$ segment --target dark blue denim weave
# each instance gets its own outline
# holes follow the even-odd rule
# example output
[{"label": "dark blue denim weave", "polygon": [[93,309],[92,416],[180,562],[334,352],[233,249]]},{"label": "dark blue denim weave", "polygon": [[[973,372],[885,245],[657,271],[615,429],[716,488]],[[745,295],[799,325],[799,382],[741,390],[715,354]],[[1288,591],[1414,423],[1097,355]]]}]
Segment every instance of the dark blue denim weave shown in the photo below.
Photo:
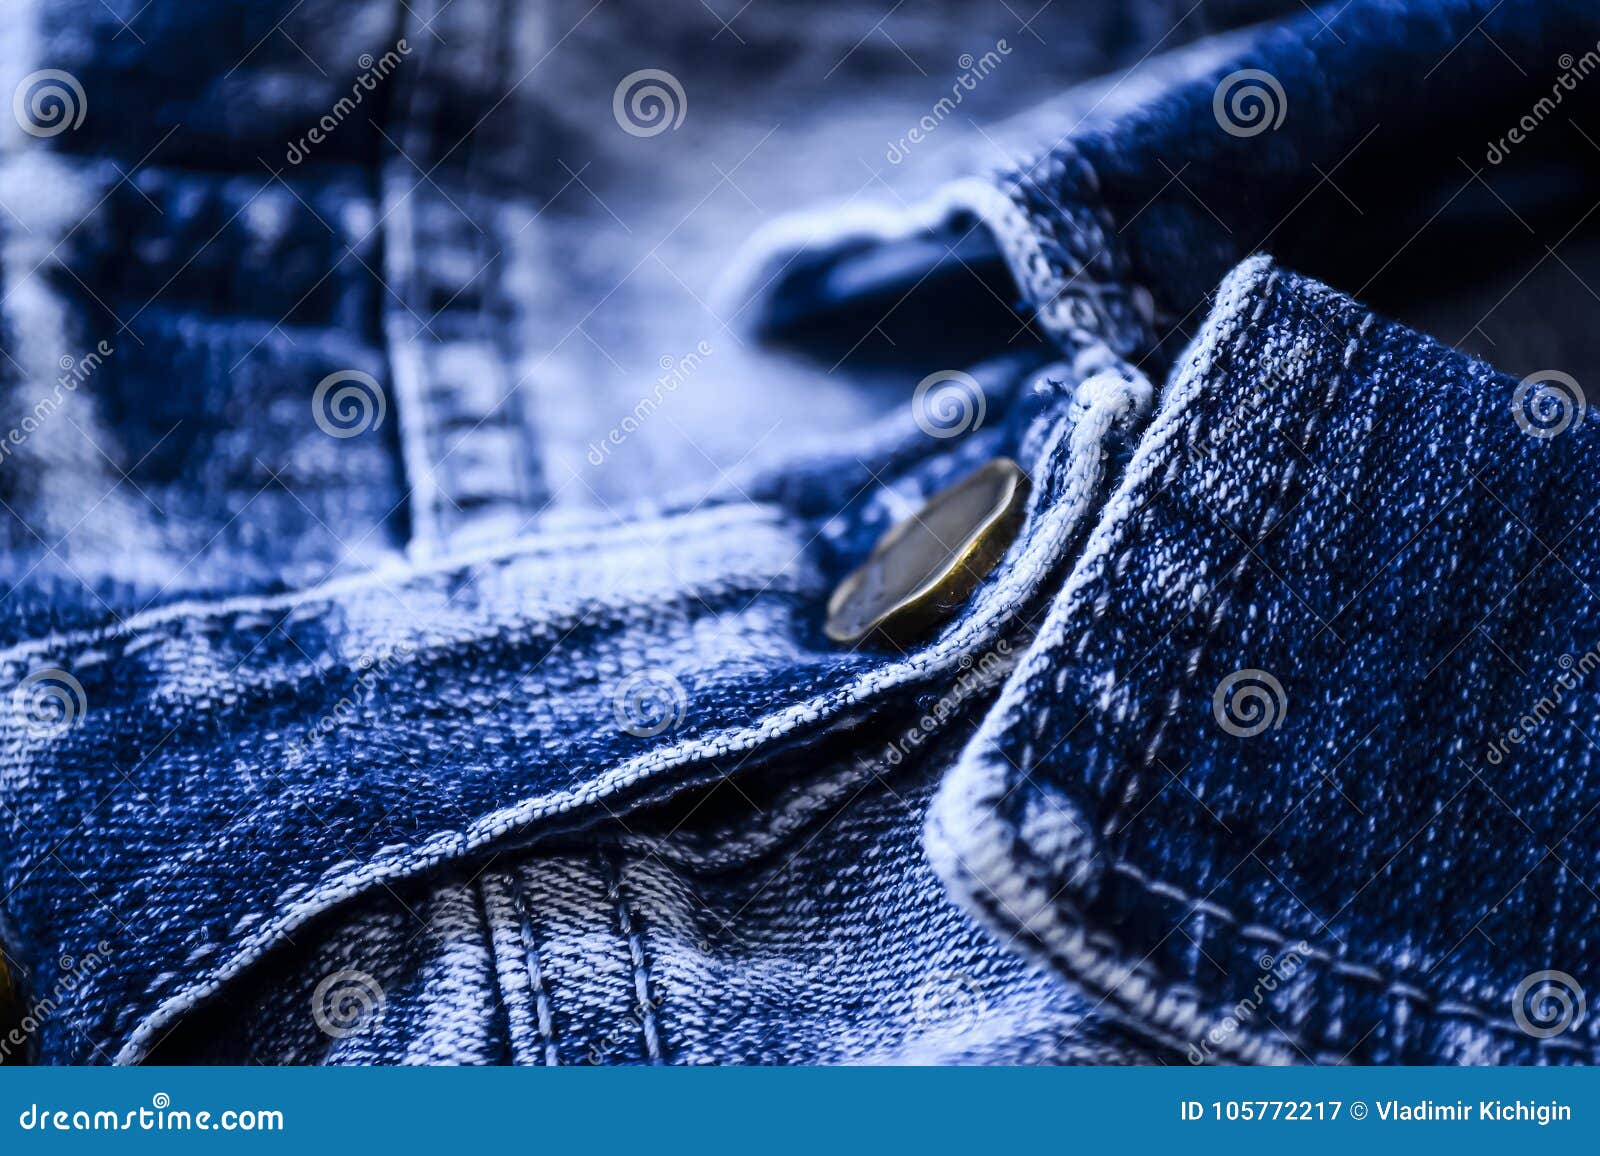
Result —
[{"label": "dark blue denim weave", "polygon": [[[1139,55],[1257,16],[1295,14],[1151,59],[1122,90],[1078,89],[992,131],[1032,160],[999,169],[951,150],[894,176],[909,195],[786,218],[681,240],[725,270],[717,319],[633,285],[613,301],[561,207],[579,193],[553,155],[629,213],[677,172],[624,133],[585,152],[625,66],[563,103],[536,68],[590,70],[608,44],[667,41],[647,9],[532,6],[517,19],[488,5],[155,5],[127,32],[97,4],[29,5],[18,73],[61,67],[83,82],[92,115],[57,140],[8,139],[0,168],[5,400],[21,419],[61,370],[105,338],[115,351],[0,467],[5,583],[0,686],[17,688],[0,755],[0,937],[31,999],[51,999],[25,1049],[39,1062],[1183,1062],[1588,1062],[1597,1028],[1528,1032],[1516,1000],[1528,976],[1550,969],[1588,985],[1596,871],[1597,562],[1593,422],[1537,437],[1515,411],[1516,377],[1368,309],[1409,304],[1378,265],[1425,222],[1469,220],[1459,167],[1547,90],[1553,60],[1600,45],[1600,16],[1584,3],[1357,0],[1341,7],[1218,5],[1197,28],[1151,5],[1077,35],[1075,52]],[[827,595],[888,527],[932,493],[1002,453],[1033,483],[1018,541],[953,622],[912,650],[837,647],[820,629]],[[682,391],[685,425],[741,413],[707,435],[717,479],[694,478],[660,424],[592,470],[580,450],[650,385],[656,359],[710,335],[712,370]],[[411,45],[390,83],[301,164],[282,155],[350,84],[274,34],[279,19],[325,63]],[[959,437],[929,437],[905,403],[925,373],[960,367],[983,386],[985,419]],[[335,439],[311,419],[312,388],[350,369],[382,383],[387,420],[359,436]],[[1233,136],[1213,112],[1219,79],[1246,68],[1273,75],[1288,107],[1278,130]],[[1529,214],[1564,196],[1576,161],[1540,137],[1509,202]],[[82,695],[59,728],[27,714],[40,672],[68,673]],[[1265,728],[1241,735],[1239,674],[1271,676]],[[1091,75],[1087,58],[1049,67],[1034,50],[1028,99]],[[625,726],[628,686],[667,688],[664,725]],[[711,84],[683,69],[690,105],[731,137]],[[595,347],[626,349],[629,377],[586,376]],[[1560,684],[1559,706],[1512,745],[1500,740]],[[1544,69],[1492,86],[1480,78],[1506,54]],[[761,454],[763,404],[795,424]],[[769,211],[785,170],[749,174]]]}]

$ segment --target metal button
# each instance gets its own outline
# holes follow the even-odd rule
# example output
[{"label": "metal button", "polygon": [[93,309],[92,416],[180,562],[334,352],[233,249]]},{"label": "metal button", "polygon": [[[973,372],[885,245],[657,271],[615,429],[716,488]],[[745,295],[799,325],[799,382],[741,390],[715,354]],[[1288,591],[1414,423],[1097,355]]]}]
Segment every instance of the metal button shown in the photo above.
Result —
[{"label": "metal button", "polygon": [[835,642],[853,644],[870,636],[901,646],[911,643],[957,612],[981,581],[1002,558],[1018,532],[1029,487],[1028,478],[1013,460],[998,457],[931,498],[922,510],[887,531],[864,564],[839,585],[828,604],[825,632]]}]

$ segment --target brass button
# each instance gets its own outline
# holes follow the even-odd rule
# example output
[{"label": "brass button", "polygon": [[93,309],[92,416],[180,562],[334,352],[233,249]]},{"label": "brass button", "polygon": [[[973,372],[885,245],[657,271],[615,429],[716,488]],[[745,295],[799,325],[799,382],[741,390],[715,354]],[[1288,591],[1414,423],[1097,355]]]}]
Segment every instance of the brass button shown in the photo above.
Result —
[{"label": "brass button", "polygon": [[1029,487],[1028,478],[1013,460],[998,457],[931,498],[922,510],[887,531],[864,564],[839,585],[828,604],[825,634],[836,642],[853,644],[873,635],[896,645],[907,645],[955,614],[1006,552],[1018,532]]}]

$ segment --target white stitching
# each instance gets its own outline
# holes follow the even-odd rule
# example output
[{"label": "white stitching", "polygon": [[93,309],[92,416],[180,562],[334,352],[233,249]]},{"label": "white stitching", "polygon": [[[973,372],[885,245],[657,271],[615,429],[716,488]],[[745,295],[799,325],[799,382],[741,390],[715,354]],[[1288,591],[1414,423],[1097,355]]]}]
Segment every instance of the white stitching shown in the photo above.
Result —
[{"label": "white stitching", "polygon": [[605,862],[609,880],[609,891],[613,900],[620,930],[626,941],[646,1054],[652,1064],[661,1064],[663,1059],[654,1001],[650,993],[649,971],[641,935],[634,923],[623,887],[623,874],[619,861],[608,857]]},{"label": "white stitching", "polygon": [[[1526,1035],[1520,1029],[1469,1003],[1437,997],[1378,968],[1345,960],[1326,951],[1309,945],[1303,950],[1297,949],[1298,954],[1323,964],[1331,971],[1382,988],[1377,995],[1421,1004],[1432,1013],[1472,1019],[1486,1028],[1522,1039]],[[1120,859],[1109,862],[1108,869],[1130,879],[1148,892],[1217,916],[1238,928],[1237,935],[1280,946],[1292,942],[1305,943],[1304,938],[1294,939],[1272,928],[1257,924],[1243,925],[1238,915],[1208,899],[1200,899],[1169,883],[1152,879],[1132,863]],[[1591,1055],[1593,1050],[1571,1040],[1553,1038],[1533,1040],[1551,1049],[1571,1051],[1575,1054]]]}]

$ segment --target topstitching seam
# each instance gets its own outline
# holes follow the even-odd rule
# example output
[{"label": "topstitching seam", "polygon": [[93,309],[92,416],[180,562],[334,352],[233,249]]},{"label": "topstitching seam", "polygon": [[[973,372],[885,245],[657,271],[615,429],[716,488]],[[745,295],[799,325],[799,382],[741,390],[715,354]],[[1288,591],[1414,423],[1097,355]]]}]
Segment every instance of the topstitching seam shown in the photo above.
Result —
[{"label": "topstitching seam", "polygon": [[[1440,998],[1399,979],[1395,973],[1353,961],[1343,960],[1315,947],[1301,953],[1324,964],[1335,975],[1380,986],[1382,998],[1419,1004],[1433,1016],[1470,1019],[1484,1028],[1545,1049],[1593,1058],[1596,1049],[1559,1037],[1534,1038],[1468,1000]],[[1210,914],[1234,926],[1239,937],[1260,939],[1282,946],[1291,938],[1276,928],[1246,919],[1211,900],[1198,898],[1165,881],[1152,879],[1131,862],[1115,856],[1107,868],[1134,881],[1145,893],[1188,904],[1192,912]],[[1345,345],[1340,373],[1331,381],[1320,405],[1313,409],[1302,429],[1302,443],[1308,445],[1324,414],[1335,403],[1356,352],[1376,319],[1369,311]],[[1179,667],[1181,680],[1193,681],[1203,650],[1224,619],[1231,598],[1225,597],[1214,610],[1205,635]],[[1290,459],[1281,476],[1273,503],[1265,513],[1257,539],[1272,528],[1295,475],[1296,457]],[[1180,680],[1169,695],[1163,720],[1148,746],[1142,766],[1147,768],[1156,758],[1184,684]],[[1132,779],[1102,833],[1114,830],[1111,822],[1132,801],[1137,779]],[[1128,543],[1110,565],[1110,572],[1120,572],[1136,547],[1130,532]],[[1279,280],[1275,269],[1252,320],[1258,320]],[[1096,613],[1083,630],[1078,646],[1080,652],[1100,623]],[[1130,524],[1146,517],[1153,506],[1154,490],[1150,498],[1129,520]],[[1121,940],[1109,933],[1120,957],[1128,954]],[[1052,906],[1062,907],[1065,898],[1059,894],[1050,898]],[[1248,554],[1231,576],[1234,584],[1248,559]],[[1236,357],[1242,349],[1247,329],[1232,350]],[[1088,922],[1069,908],[1068,914],[1085,926]],[[1161,979],[1168,988],[1173,981]]]}]

